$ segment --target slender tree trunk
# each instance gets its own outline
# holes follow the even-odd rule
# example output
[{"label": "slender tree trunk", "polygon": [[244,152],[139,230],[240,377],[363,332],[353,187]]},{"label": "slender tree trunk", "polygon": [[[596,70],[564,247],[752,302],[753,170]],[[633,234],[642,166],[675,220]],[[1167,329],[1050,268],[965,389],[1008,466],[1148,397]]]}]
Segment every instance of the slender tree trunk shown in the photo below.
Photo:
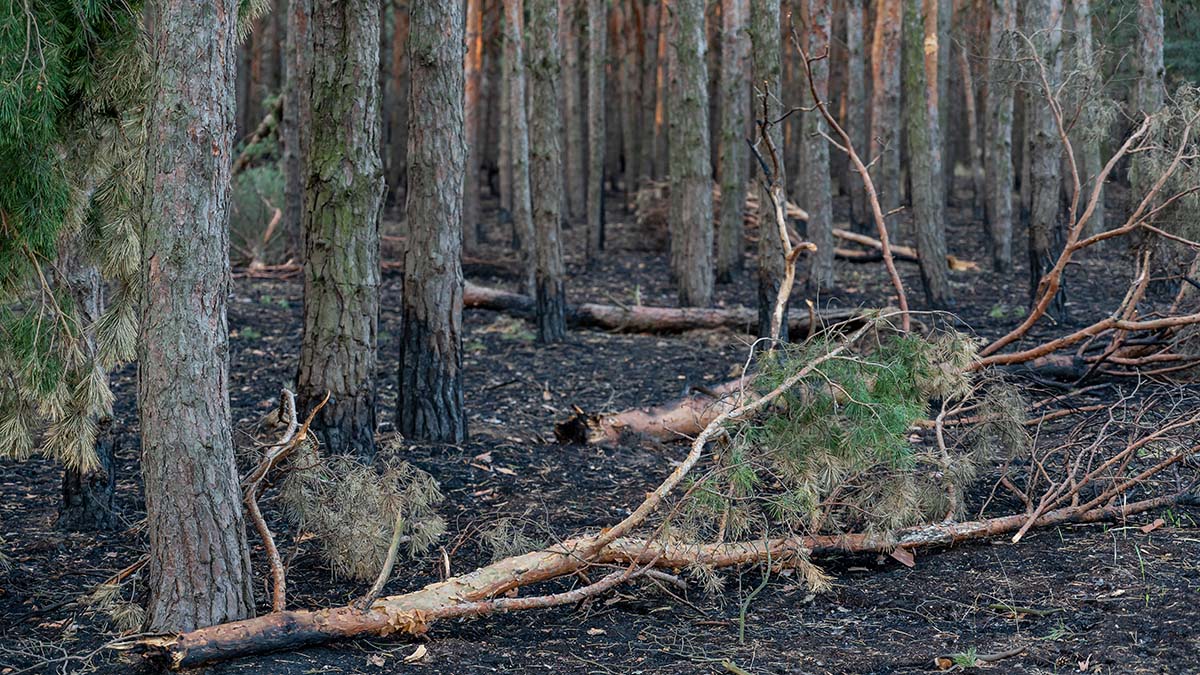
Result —
[{"label": "slender tree trunk", "polygon": [[661,0],[656,47],[656,63],[654,93],[655,107],[654,123],[653,174],[654,179],[661,179],[667,175],[668,136],[667,121],[668,36],[671,17],[670,0]]},{"label": "slender tree trunk", "polygon": [[304,207],[304,188],[307,172],[306,163],[311,125],[310,87],[308,70],[311,57],[311,32],[312,0],[288,0],[285,57],[286,86],[282,125],[283,168],[285,184],[283,227],[288,242],[287,249],[289,255],[300,257],[304,250],[302,227]]},{"label": "slender tree trunk", "polygon": [[587,183],[586,194],[588,235],[587,240],[586,255],[589,265],[597,261],[605,246],[603,202],[605,146],[605,76],[607,32],[607,0],[587,0],[587,119],[588,141]]},{"label": "slender tree trunk", "polygon": [[869,156],[876,164],[873,178],[884,213],[899,207],[901,200],[900,160],[900,100],[901,0],[877,0],[871,59],[872,79],[871,123],[870,131]]},{"label": "slender tree trunk", "polygon": [[645,7],[644,20],[644,31],[638,35],[642,52],[640,98],[642,107],[639,129],[639,182],[651,179],[655,176],[656,121],[657,103],[656,90],[659,20],[661,5],[660,0],[644,0]]},{"label": "slender tree trunk", "polygon": [[640,27],[635,5],[640,0],[623,0],[625,7],[625,24],[622,53],[624,57],[617,61],[616,66],[621,74],[621,100],[622,162],[621,166],[624,183],[627,210],[632,211],[638,182],[638,170],[640,159],[637,149],[637,125],[640,115],[640,103],[638,88],[640,76],[639,51],[637,41],[637,35]]},{"label": "slender tree trunk", "polygon": [[713,225],[709,130],[708,82],[705,57],[706,46],[704,0],[676,0],[671,6],[669,135],[670,191],[670,230],[680,306],[708,306],[712,303],[713,285]]},{"label": "slender tree trunk", "polygon": [[237,0],[161,0],[151,5],[151,46],[156,64],[148,113],[145,199],[143,204],[141,333],[138,348],[138,397],[149,546],[147,629],[174,633],[248,617],[254,613],[250,565],[234,452],[228,392],[228,330],[225,310],[231,282],[228,252],[231,163],[235,117]]},{"label": "slender tree trunk", "polygon": [[[833,192],[831,183],[829,142],[822,134],[828,135],[828,128],[817,111],[802,116],[802,138],[803,202],[809,214],[807,225],[807,239],[816,245],[817,249],[809,258],[810,267],[807,282],[807,294],[813,297],[834,287],[834,246],[832,215]],[[832,15],[831,0],[804,0],[804,38],[809,55],[827,54],[830,47]],[[811,65],[813,86],[823,101],[829,101],[829,58],[814,61]],[[810,94],[804,97],[806,107],[814,104]]]},{"label": "slender tree trunk", "polygon": [[[512,176],[512,127],[510,59],[505,46],[500,49],[499,108],[499,132],[498,171],[500,212],[498,214],[498,224],[501,228],[506,224],[513,223],[511,216],[513,207],[512,200],[513,185]],[[513,248],[518,247],[514,229],[512,233],[511,244]],[[502,32],[501,42],[507,46],[506,32]],[[501,25],[507,23],[507,16],[502,14]]]},{"label": "slender tree trunk", "polygon": [[[938,106],[936,110],[938,127],[941,131],[937,139],[939,154],[941,158],[941,185],[938,193],[944,204],[954,195],[955,171],[959,158],[955,151],[949,125],[953,99],[951,95],[952,55],[951,28],[954,24],[954,0],[935,0],[937,13],[932,16],[937,43],[936,68],[936,83]],[[930,12],[926,13],[926,28],[930,26]]]},{"label": "slender tree trunk", "polygon": [[[753,81],[757,90],[767,94],[768,119],[777,120],[783,115],[783,107],[780,99],[782,71],[780,58],[781,52],[780,0],[751,0],[751,28],[753,67]],[[757,304],[759,320],[759,335],[770,335],[773,313],[779,289],[785,274],[785,262],[782,243],[770,230],[770,224],[775,222],[770,196],[764,188],[760,170],[756,170],[758,187],[759,259]],[[783,153],[781,124],[770,128],[771,140],[778,152]],[[786,341],[788,321],[785,307],[779,338]],[[754,115],[757,120],[762,117],[761,101],[756,94],[754,102]],[[787,186],[786,175],[776,176],[780,186]],[[766,158],[768,150],[764,147],[759,150]],[[785,168],[780,161],[780,173],[787,173]]]},{"label": "slender tree trunk", "polygon": [[748,38],[746,27],[748,12],[748,0],[722,0],[722,41],[719,95],[722,99],[719,142],[719,170],[721,193],[717,241],[717,281],[727,283],[742,271],[744,252],[744,220],[748,159],[745,132],[750,105],[750,84],[746,76],[748,56]]},{"label": "slender tree trunk", "polygon": [[606,56],[604,60],[604,95],[602,99],[605,110],[604,143],[604,175],[610,191],[620,192],[621,172],[620,166],[622,147],[621,83],[620,64],[623,54],[623,39],[624,21],[622,15],[620,0],[615,0],[607,13],[606,26]]},{"label": "slender tree trunk", "polygon": [[532,295],[536,293],[536,254],[530,190],[529,133],[526,98],[525,62],[523,38],[524,22],[523,0],[503,0],[505,12],[505,60],[506,76],[508,81],[512,195],[511,199],[514,234],[524,261],[526,293]]},{"label": "slender tree trunk", "polygon": [[[846,32],[845,39],[848,57],[846,73],[846,115],[844,125],[856,148],[867,149],[868,121],[864,60],[864,43],[865,21],[864,0],[845,0],[846,10]],[[867,203],[863,181],[850,162],[846,162],[847,175],[845,179],[850,197],[850,213],[852,229],[857,232],[868,232],[874,229]]]},{"label": "slender tree trunk", "polygon": [[[1030,169],[1029,275],[1031,299],[1036,292],[1042,276],[1053,264],[1062,235],[1062,226],[1060,222],[1060,203],[1062,146],[1055,119],[1040,87],[1035,87],[1029,94],[1027,110],[1029,134],[1027,144]],[[1060,79],[1063,6],[1062,0],[1032,0],[1024,6],[1025,30],[1033,41],[1051,87],[1056,87]],[[1066,294],[1060,292],[1058,298]]]},{"label": "slender tree trunk", "polygon": [[[530,107],[529,121],[531,142],[530,151],[530,173],[536,258],[535,298],[538,341],[545,343],[559,342],[565,339],[566,321],[565,269],[562,252],[560,228],[563,186],[562,159],[559,149],[560,115],[556,105],[534,105]],[[531,101],[557,101],[561,71],[560,57],[556,35],[558,23],[557,0],[528,0],[527,63],[531,86]]]},{"label": "slender tree trunk", "polygon": [[296,394],[300,410],[310,410],[329,393],[330,397],[311,427],[324,447],[333,452],[371,458],[375,454],[377,337],[378,333],[380,267],[379,226],[384,186],[379,151],[379,89],[374,74],[378,67],[379,4],[370,0],[347,0],[338,4],[316,3],[313,16],[312,101],[312,135],[304,229],[306,238],[304,324]]},{"label": "slender tree trunk", "polygon": [[[1077,162],[1085,195],[1089,192],[1095,178],[1100,174],[1103,165],[1100,138],[1094,131],[1100,123],[1092,106],[1083,106],[1078,128],[1073,130],[1072,145],[1077,154]],[[1073,69],[1091,74],[1090,80],[1097,82],[1101,79],[1097,72],[1100,67],[1096,57],[1093,37],[1091,0],[1071,0],[1070,5],[1075,43]],[[1085,225],[1084,237],[1105,230],[1105,190],[1101,184],[1097,207]],[[1100,94],[1099,90],[1093,89],[1088,94]]]},{"label": "slender tree trunk", "polygon": [[986,156],[986,214],[994,269],[999,273],[1012,270],[1014,164],[1013,157],[1014,89],[1009,63],[1014,56],[1013,43],[1016,26],[1016,0],[989,0],[991,12],[988,66]]},{"label": "slender tree trunk", "polygon": [[[406,57],[409,26],[407,4],[397,3],[391,8],[393,24],[390,40],[385,44],[390,51],[387,77],[383,83],[384,100],[382,117],[385,122],[385,171],[388,194],[386,204],[403,204],[405,187],[404,182],[406,169],[407,133],[408,66]],[[381,43],[381,62],[383,51],[384,43]]]},{"label": "slender tree trunk", "polygon": [[951,296],[947,274],[943,198],[937,111],[937,78],[929,76],[937,67],[937,0],[904,0],[904,103],[914,228],[922,278],[928,303],[933,308],[941,309],[948,305]]},{"label": "slender tree trunk", "polygon": [[483,0],[467,0],[466,53],[464,60],[465,74],[465,104],[464,111],[467,157],[464,185],[463,230],[464,248],[468,251],[477,250],[479,245],[479,227],[481,222],[480,199],[481,193],[479,180],[481,160],[481,125],[483,45]]},{"label": "slender tree trunk", "polygon": [[[974,80],[968,55],[965,49],[955,47],[955,52],[958,58],[963,88],[965,116],[967,131],[967,155],[972,182],[972,205],[974,218],[981,220],[984,216],[984,204],[986,199],[985,176],[983,154],[983,147],[979,138],[977,118],[978,113]],[[949,129],[945,129],[946,136],[950,136]]]},{"label": "slender tree trunk", "polygon": [[559,0],[559,37],[563,61],[564,117],[565,145],[563,150],[566,182],[566,197],[569,219],[573,221],[585,221],[587,216],[586,148],[580,66],[580,43],[579,0]]},{"label": "slender tree trunk", "polygon": [[[481,133],[483,137],[481,151],[485,180],[488,192],[492,197],[499,197],[499,160],[500,132],[503,125],[502,114],[502,84],[503,76],[502,65],[503,57],[502,20],[503,14],[500,0],[487,0],[484,6],[484,101]],[[486,238],[482,228],[479,233],[481,240]]]},{"label": "slender tree trunk", "polygon": [[[1163,108],[1165,96],[1164,77],[1164,20],[1162,0],[1137,0],[1137,19],[1138,33],[1137,62],[1138,78],[1134,91],[1136,98],[1133,108],[1136,116],[1157,114]],[[1130,183],[1132,193],[1129,202],[1131,210],[1149,190],[1154,178],[1152,169],[1148,170],[1141,158],[1135,158],[1130,167]]]},{"label": "slender tree trunk", "polygon": [[409,143],[410,187],[406,217],[410,227],[405,256],[399,365],[398,430],[412,440],[461,443],[467,434],[462,375],[462,296],[461,243],[462,177],[467,159],[464,141],[462,45],[465,32],[462,3],[437,0],[415,0],[409,5],[413,29],[409,45],[412,76]]}]

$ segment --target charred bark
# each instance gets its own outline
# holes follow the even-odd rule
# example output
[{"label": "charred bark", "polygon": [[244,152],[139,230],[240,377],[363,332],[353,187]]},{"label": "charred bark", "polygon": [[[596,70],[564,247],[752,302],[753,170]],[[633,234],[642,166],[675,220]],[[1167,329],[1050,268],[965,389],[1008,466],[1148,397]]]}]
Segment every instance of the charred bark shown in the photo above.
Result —
[{"label": "charred bark", "polygon": [[90,471],[64,469],[62,485],[62,499],[56,524],[59,528],[74,531],[95,531],[116,529],[118,522],[114,504],[115,488],[115,451],[116,447],[111,418],[104,418],[98,421],[95,446],[95,455],[100,466]]},{"label": "charred bark", "polygon": [[717,238],[716,281],[728,284],[743,269],[745,199],[749,165],[745,137],[751,95],[747,76],[748,56],[748,37],[747,33],[748,7],[746,0],[723,0],[721,7],[722,27],[721,38],[720,87],[721,109],[719,143],[719,170],[721,193]]}]

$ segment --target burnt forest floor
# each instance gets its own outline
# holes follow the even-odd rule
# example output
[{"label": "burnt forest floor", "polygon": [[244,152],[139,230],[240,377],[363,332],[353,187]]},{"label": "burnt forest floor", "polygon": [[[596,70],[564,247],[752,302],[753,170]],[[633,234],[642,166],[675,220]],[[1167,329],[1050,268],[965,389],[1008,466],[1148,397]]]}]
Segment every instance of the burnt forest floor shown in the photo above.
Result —
[{"label": "burnt forest floor", "polygon": [[[1129,523],[1034,530],[1022,543],[982,542],[920,553],[913,569],[876,555],[822,561],[836,581],[832,591],[814,596],[792,579],[775,577],[747,608],[744,641],[739,641],[739,610],[746,595],[763,581],[759,570],[726,571],[724,591],[710,596],[694,588],[683,602],[652,586],[624,587],[587,605],[435,624],[423,643],[428,652],[418,664],[403,661],[416,648],[412,641],[373,639],[234,661],[210,669],[226,674],[377,673],[723,673],[726,660],[751,673],[914,673],[932,671],[935,655],[1026,650],[984,668],[1004,673],[1200,673],[1200,511],[1177,510],[1139,515]],[[745,359],[747,338],[723,330],[664,337],[574,330],[566,344],[545,347],[533,342],[532,325],[488,311],[467,311],[464,316],[466,397],[471,437],[461,448],[403,443],[396,452],[433,474],[443,486],[448,534],[431,553],[400,565],[387,590],[399,593],[441,578],[444,552],[454,574],[468,571],[492,558],[477,534],[501,517],[515,518],[536,541],[545,542],[615,522],[668,472],[683,448],[635,444],[609,448],[556,445],[551,428],[576,406],[598,412],[666,401],[697,384],[724,382]],[[75,601],[145,552],[133,367],[117,375],[118,502],[124,528],[112,534],[70,534],[54,528],[61,470],[43,460],[0,463],[0,533],[13,567],[0,575],[0,672],[125,672],[131,667],[107,651],[79,660],[117,634],[105,617]],[[238,445],[249,446],[258,423],[293,378],[300,338],[302,291],[297,276],[271,279],[237,278],[230,304],[232,405]],[[646,245],[659,238],[634,224],[609,198],[609,255],[591,272],[582,267],[582,225],[565,233],[571,301],[675,305],[666,253]],[[950,252],[979,262],[984,271],[951,273],[959,317],[979,335],[995,337],[1017,322],[1028,293],[1024,271],[1001,277],[988,270],[982,227],[964,207],[950,210]],[[268,494],[265,507],[291,560],[289,606],[308,609],[345,603],[366,587],[334,579],[312,543],[294,543]],[[1131,266],[1123,253],[1108,251],[1071,267],[1069,326],[1110,312],[1127,287]],[[391,264],[385,271],[379,349],[381,438],[394,438],[400,274]],[[838,263],[838,288],[818,300],[822,306],[882,306],[892,301],[883,265]],[[489,246],[469,258],[465,275],[473,282],[516,290],[520,276],[503,227],[492,225]],[[756,294],[753,272],[717,289],[717,305],[753,305]],[[259,610],[268,608],[260,546],[252,531]],[[916,265],[901,264],[914,307],[923,307]],[[398,263],[398,241],[385,238],[385,260]],[[1131,385],[1120,382],[1098,394],[1113,400]],[[1040,395],[1038,381],[1014,374],[1032,396]],[[1147,534],[1137,528],[1158,516],[1167,524]],[[1038,610],[1015,615],[1004,606]]]}]

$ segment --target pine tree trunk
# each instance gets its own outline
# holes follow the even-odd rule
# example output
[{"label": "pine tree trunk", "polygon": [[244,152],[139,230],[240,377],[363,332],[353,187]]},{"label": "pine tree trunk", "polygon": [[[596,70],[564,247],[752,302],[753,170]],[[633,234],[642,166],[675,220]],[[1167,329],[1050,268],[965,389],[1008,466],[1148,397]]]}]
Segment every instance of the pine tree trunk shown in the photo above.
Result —
[{"label": "pine tree trunk", "polygon": [[559,37],[563,58],[564,123],[565,139],[564,154],[567,213],[571,221],[585,221],[587,216],[586,147],[584,123],[583,98],[580,67],[580,43],[579,0],[559,0]]},{"label": "pine tree trunk", "polygon": [[876,163],[873,179],[885,214],[901,204],[900,160],[900,102],[901,0],[878,0],[875,20],[871,59],[872,81],[871,120],[868,156]]},{"label": "pine tree trunk", "polygon": [[1009,61],[1015,55],[1012,46],[1016,24],[1016,0],[990,0],[991,19],[990,24],[988,69],[986,150],[986,215],[994,270],[1004,272],[1012,270],[1014,164],[1013,159],[1014,87]]},{"label": "pine tree trunk", "polygon": [[661,0],[657,33],[654,95],[655,109],[654,119],[653,178],[657,180],[667,176],[668,137],[667,120],[668,37],[671,11],[669,0]]},{"label": "pine tree trunk", "polygon": [[[936,69],[937,73],[936,83],[938,106],[936,110],[938,127],[941,131],[937,139],[939,152],[941,160],[942,184],[939,188],[939,196],[945,205],[954,195],[955,171],[959,158],[955,151],[950,126],[952,105],[955,99],[951,97],[952,49],[951,28],[954,24],[955,16],[954,0],[935,0],[937,13],[934,17],[937,43]],[[926,22],[927,29],[930,25],[927,17]]]},{"label": "pine tree trunk", "polygon": [[329,393],[331,397],[311,426],[322,446],[332,452],[370,458],[375,454],[376,406],[376,345],[378,332],[380,269],[379,226],[384,186],[379,151],[379,88],[374,74],[378,67],[379,3],[368,0],[349,0],[338,4],[316,3],[313,16],[312,101],[312,135],[304,226],[306,245],[304,272],[304,326],[297,383],[298,407],[310,411]]},{"label": "pine tree trunk", "polygon": [[467,48],[464,60],[465,74],[465,101],[464,114],[467,157],[464,185],[463,229],[464,249],[471,252],[478,249],[481,218],[480,202],[481,192],[479,179],[482,153],[480,145],[482,140],[481,127],[483,44],[483,0],[467,0],[466,34]]},{"label": "pine tree trunk", "polygon": [[410,192],[405,217],[410,226],[405,257],[399,363],[398,430],[411,440],[461,443],[467,435],[462,376],[462,294],[461,243],[462,177],[466,160],[463,111],[464,85],[462,62],[464,19],[461,3],[436,0],[414,0],[410,5],[412,28],[409,46],[412,80],[409,121]]},{"label": "pine tree trunk", "polygon": [[530,190],[529,133],[526,97],[525,60],[523,39],[524,21],[523,0],[503,0],[505,12],[505,66],[508,83],[510,144],[512,179],[512,213],[515,241],[523,259],[523,267],[525,271],[525,292],[533,296],[536,291],[536,254]]},{"label": "pine tree trunk", "polygon": [[[816,245],[817,249],[809,258],[810,267],[807,282],[807,294],[813,298],[822,292],[828,293],[834,286],[834,245],[832,215],[833,196],[831,183],[829,142],[822,134],[829,135],[829,129],[817,111],[802,115],[802,132],[803,202],[809,214],[806,231],[807,239]],[[832,15],[831,0],[804,0],[804,39],[809,56],[827,54],[830,47]],[[829,100],[829,58],[814,61],[811,65],[813,85],[822,101]],[[810,106],[815,103],[809,94],[804,97],[805,105]]]},{"label": "pine tree trunk", "polygon": [[[1095,118],[1096,112],[1091,106],[1083,106],[1078,129],[1071,140],[1076,153],[1084,195],[1088,195],[1103,166],[1100,140],[1095,133],[1099,120]],[[1100,67],[1096,57],[1093,37],[1091,0],[1071,0],[1070,4],[1074,22],[1074,33],[1076,48],[1073,53],[1077,59],[1075,68],[1087,73],[1095,73]],[[1097,207],[1085,225],[1084,237],[1105,230],[1105,190],[1101,184]]]},{"label": "pine tree trunk", "polygon": [[934,309],[946,308],[951,298],[947,274],[943,200],[942,196],[943,178],[940,163],[940,138],[937,115],[937,78],[929,71],[937,69],[937,50],[926,47],[931,43],[936,46],[937,32],[937,0],[904,0],[903,42],[904,46],[904,103],[914,228],[922,278],[928,303]]},{"label": "pine tree trunk", "polygon": [[605,75],[607,39],[607,0],[586,0],[587,12],[587,121],[588,149],[586,197],[586,206],[588,232],[586,254],[589,265],[596,262],[605,246],[603,205],[605,142]]},{"label": "pine tree trunk", "polygon": [[[780,96],[782,72],[780,57],[781,51],[780,0],[751,0],[751,27],[753,70],[753,81],[756,87],[764,89],[767,96],[767,117],[775,121],[784,114]],[[759,196],[758,202],[759,242],[758,297],[759,335],[770,335],[773,312],[779,289],[785,273],[785,262],[782,243],[770,229],[775,220],[770,198],[762,186],[761,169],[754,170]],[[781,125],[774,125],[770,130],[771,139],[778,152],[783,153],[783,137]],[[762,118],[762,102],[756,94],[753,102],[755,119]],[[785,307],[779,339],[787,341],[787,311]],[[787,186],[786,175],[776,176],[780,186]],[[786,174],[786,170],[781,161],[780,172]],[[760,151],[767,158],[767,152],[764,146]]]},{"label": "pine tree trunk", "polygon": [[[1027,110],[1029,134],[1026,143],[1029,165],[1030,216],[1029,227],[1030,297],[1034,295],[1043,274],[1052,266],[1057,255],[1056,248],[1062,237],[1062,226],[1059,219],[1060,203],[1062,146],[1055,120],[1041,87],[1036,87],[1029,92]],[[1051,87],[1057,87],[1061,70],[1061,42],[1062,0],[1032,0],[1024,5],[1025,30],[1033,41]],[[1064,297],[1065,293],[1060,292],[1058,298]]]},{"label": "pine tree trunk", "polygon": [[[497,225],[502,228],[506,224],[512,224],[512,192],[513,188],[512,177],[512,127],[510,58],[506,51],[506,47],[502,46],[499,56],[500,62],[500,76],[497,84],[499,88],[499,121],[498,175],[500,211],[497,215],[498,220]],[[516,249],[515,229],[510,245]],[[502,32],[501,43],[506,46],[508,41],[503,38],[506,33]],[[501,22],[502,30],[507,20],[503,13]]]},{"label": "pine tree trunk", "polygon": [[660,0],[644,0],[644,9],[643,31],[639,33],[640,47],[642,51],[641,68],[640,102],[641,108],[638,144],[640,148],[638,170],[639,183],[654,177],[656,130],[656,116],[657,105],[656,90],[658,33],[661,4]]},{"label": "pine tree trunk", "polygon": [[282,125],[283,168],[285,184],[283,226],[287,239],[288,254],[299,258],[304,252],[303,235],[304,189],[307,173],[306,163],[311,125],[310,89],[308,68],[311,57],[311,32],[312,0],[288,0],[285,57],[286,86]]},{"label": "pine tree trunk", "polygon": [[231,284],[228,251],[231,163],[235,118],[236,0],[164,0],[153,5],[151,42],[156,58],[146,142],[146,195],[143,205],[141,334],[138,345],[138,395],[149,552],[146,587],[150,589],[147,629],[172,633],[239,619],[253,615],[250,561],[235,463],[228,390],[228,331],[225,307]]},{"label": "pine tree trunk", "polygon": [[[558,108],[553,105],[532,105],[529,112],[530,146],[530,175],[536,258],[535,302],[538,340],[546,344],[565,340],[566,324],[565,268],[562,254],[560,229],[563,186],[562,161],[559,144],[561,122]],[[527,59],[532,101],[557,101],[561,74],[560,56],[556,34],[558,23],[557,0],[528,0]]]},{"label": "pine tree trunk", "polygon": [[[407,129],[408,68],[406,51],[409,29],[407,4],[398,3],[391,8],[393,25],[390,37],[386,45],[391,52],[383,88],[383,118],[385,125],[384,159],[387,190],[385,205],[402,205],[404,200],[407,144],[406,137]],[[381,42],[381,61],[385,44]]]},{"label": "pine tree trunk", "polygon": [[704,0],[677,0],[671,5],[669,134],[670,194],[670,218],[671,242],[680,306],[708,306],[712,303],[713,283],[712,259],[713,239],[712,190],[709,141],[708,81],[705,57],[706,47]]},{"label": "pine tree trunk", "polygon": [[637,123],[640,116],[640,95],[638,89],[640,78],[640,69],[637,36],[639,26],[634,6],[639,0],[625,0],[625,21],[623,57],[615,64],[621,74],[621,100],[622,162],[621,166],[624,182],[625,202],[628,210],[632,212],[635,192],[638,184],[638,168],[640,158],[637,151]]},{"label": "pine tree trunk", "polygon": [[[1137,0],[1137,24],[1138,28],[1137,53],[1138,60],[1137,65],[1138,77],[1134,91],[1136,98],[1133,108],[1135,116],[1134,127],[1140,122],[1140,116],[1157,114],[1163,108],[1165,96],[1164,79],[1164,20],[1162,0]],[[1130,184],[1132,193],[1129,202],[1131,211],[1149,190],[1154,178],[1139,157],[1130,163]]]},{"label": "pine tree trunk", "polygon": [[[846,115],[844,124],[856,150],[868,149],[867,134],[868,106],[867,101],[864,62],[864,45],[865,19],[864,0],[845,0],[846,10],[846,33],[845,38],[848,57],[846,73]],[[847,174],[845,180],[850,198],[850,212],[852,229],[857,232],[869,232],[874,230],[866,199],[864,184],[851,163],[846,162]]]},{"label": "pine tree trunk", "polygon": [[744,246],[744,218],[746,187],[748,176],[748,154],[745,137],[745,132],[750,106],[750,84],[747,76],[748,54],[748,35],[746,29],[748,14],[748,0],[722,0],[721,10],[722,24],[722,41],[719,95],[722,100],[721,109],[719,143],[719,171],[721,194],[717,241],[717,281],[728,284],[743,268]]},{"label": "pine tree trunk", "polygon": [[[972,73],[970,60],[965,49],[955,47],[955,53],[958,59],[961,75],[967,134],[966,155],[968,159],[971,177],[973,217],[978,220],[984,217],[984,204],[986,200],[985,175],[983,155],[983,147],[979,138],[978,127],[978,108],[976,102],[975,80]],[[945,135],[950,136],[949,129],[944,129]]]}]

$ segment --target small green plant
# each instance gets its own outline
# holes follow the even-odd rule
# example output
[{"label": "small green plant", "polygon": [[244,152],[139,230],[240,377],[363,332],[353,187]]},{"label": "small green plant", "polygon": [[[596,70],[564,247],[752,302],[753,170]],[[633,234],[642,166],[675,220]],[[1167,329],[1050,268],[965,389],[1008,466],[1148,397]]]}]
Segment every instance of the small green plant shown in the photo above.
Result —
[{"label": "small green plant", "polygon": [[966,651],[949,655],[954,665],[963,668],[973,668],[980,665],[980,661],[978,658],[976,647],[969,647]]},{"label": "small green plant", "polygon": [[238,330],[237,337],[240,339],[248,341],[256,341],[262,339],[262,333],[256,329],[248,326]]}]

